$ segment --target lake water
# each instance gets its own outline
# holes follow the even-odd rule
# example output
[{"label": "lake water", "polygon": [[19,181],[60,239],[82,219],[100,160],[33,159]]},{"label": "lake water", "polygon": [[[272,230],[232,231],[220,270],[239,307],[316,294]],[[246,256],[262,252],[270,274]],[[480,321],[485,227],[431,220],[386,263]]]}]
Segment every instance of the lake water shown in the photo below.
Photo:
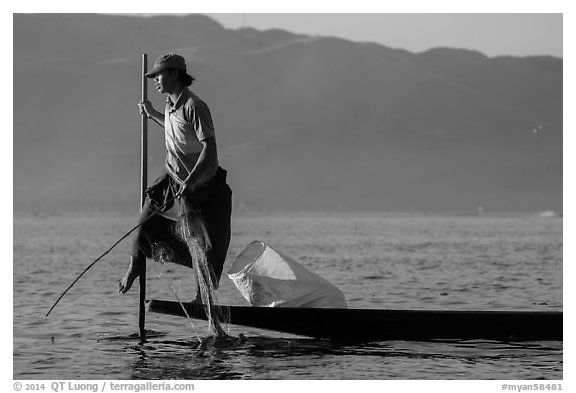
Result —
[{"label": "lake water", "polygon": [[[14,217],[13,304],[13,379],[563,379],[563,342],[506,343],[483,341],[432,342],[389,341],[358,345],[347,345],[236,326],[229,326],[231,335],[244,334],[249,339],[241,345],[219,348],[198,348],[195,332],[206,337],[207,323],[170,316],[148,313],[146,327],[156,333],[144,346],[128,336],[138,331],[138,284],[126,295],[117,294],[117,281],[125,271],[128,259],[129,241],[122,243],[83,277],[48,317],[43,317],[57,297],[85,267],[135,224],[136,217],[104,216]],[[368,215],[316,215],[233,216],[233,233],[225,273],[242,249],[253,240],[262,240],[329,280],[343,291],[351,308],[479,310],[562,310],[562,219],[530,217],[447,217]],[[173,286],[184,300],[190,300],[194,291],[194,280],[190,270],[177,265],[161,265],[148,262],[148,298],[175,300],[169,286]],[[235,305],[247,304],[224,272],[217,294],[221,303]]]}]

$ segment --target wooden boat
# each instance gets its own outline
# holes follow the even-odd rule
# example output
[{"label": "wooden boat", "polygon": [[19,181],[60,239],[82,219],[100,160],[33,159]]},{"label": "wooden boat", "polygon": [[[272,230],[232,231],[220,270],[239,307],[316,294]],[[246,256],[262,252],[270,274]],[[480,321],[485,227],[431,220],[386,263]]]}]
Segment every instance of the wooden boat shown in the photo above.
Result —
[{"label": "wooden boat", "polygon": [[[561,341],[563,337],[563,311],[470,311],[351,309],[260,307],[240,306],[221,306],[223,311],[229,315],[229,322],[233,324],[318,338],[350,342],[384,341],[391,340],[414,340],[419,341],[465,339],[477,339],[503,341],[529,341],[552,340]],[[161,300],[148,300],[148,311],[186,317],[181,305],[177,302]],[[199,304],[183,303],[190,318],[207,320],[204,308]]]}]

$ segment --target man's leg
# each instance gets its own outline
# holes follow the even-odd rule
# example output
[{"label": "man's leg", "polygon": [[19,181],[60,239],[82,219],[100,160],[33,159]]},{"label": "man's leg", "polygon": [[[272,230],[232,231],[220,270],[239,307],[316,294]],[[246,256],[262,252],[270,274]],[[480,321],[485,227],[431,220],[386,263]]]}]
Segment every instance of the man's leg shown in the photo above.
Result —
[{"label": "man's leg", "polygon": [[[210,280],[214,289],[218,289],[220,278],[226,258],[231,237],[231,199],[232,193],[228,185],[224,183],[219,185],[207,203],[200,208],[202,218],[203,218],[210,241],[211,246],[207,251],[206,259],[207,257],[208,272],[204,272],[206,281]],[[210,325],[218,337],[227,337],[227,333],[222,324],[226,320],[226,316],[216,304],[215,299],[211,298],[212,294],[209,290],[204,299],[197,295],[197,300],[203,300],[211,316]]]},{"label": "man's leg", "polygon": [[219,281],[222,273],[230,242],[231,236],[231,197],[232,193],[228,185],[224,184],[217,194],[205,205],[201,209],[202,214],[210,240],[211,246],[207,253],[207,261],[211,271],[210,272],[213,285],[216,290],[219,286]]},{"label": "man's leg", "polygon": [[118,283],[118,292],[123,294],[129,291],[134,281],[140,274],[142,268],[146,261],[146,257],[142,254],[137,256],[131,256],[131,260],[128,268],[123,278]]},{"label": "man's leg", "polygon": [[165,219],[158,215],[152,217],[146,221],[149,216],[153,214],[154,210],[150,205],[150,201],[148,199],[140,215],[139,223],[143,223],[136,231],[132,247],[130,264],[123,278],[118,283],[118,293],[125,293],[130,289],[134,281],[139,275],[146,262],[147,257],[152,258],[152,249],[153,239],[158,238],[161,233],[163,227],[165,227],[164,222]]}]

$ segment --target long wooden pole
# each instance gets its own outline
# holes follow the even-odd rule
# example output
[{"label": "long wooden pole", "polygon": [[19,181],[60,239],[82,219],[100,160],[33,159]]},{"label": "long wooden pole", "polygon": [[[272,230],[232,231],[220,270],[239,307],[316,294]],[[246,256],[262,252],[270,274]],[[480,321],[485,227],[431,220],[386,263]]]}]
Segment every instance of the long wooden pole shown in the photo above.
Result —
[{"label": "long wooden pole", "polygon": [[[144,193],[147,187],[147,150],[148,145],[147,141],[148,137],[148,127],[146,114],[142,114],[141,121],[141,181],[140,204],[140,210],[142,210],[144,203]],[[139,287],[140,285],[139,312],[139,333],[141,341],[145,341],[145,311],[146,289],[146,260],[140,264]],[[147,79],[145,75],[147,72],[147,54],[142,54],[142,101],[147,101]]]}]

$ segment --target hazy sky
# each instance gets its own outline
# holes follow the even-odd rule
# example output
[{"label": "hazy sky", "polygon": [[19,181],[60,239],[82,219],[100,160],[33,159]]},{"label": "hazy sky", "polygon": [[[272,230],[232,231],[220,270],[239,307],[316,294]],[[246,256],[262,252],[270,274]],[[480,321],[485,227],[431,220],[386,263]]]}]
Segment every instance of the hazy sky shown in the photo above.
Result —
[{"label": "hazy sky", "polygon": [[489,56],[504,55],[524,56],[529,55],[552,55],[562,57],[563,14],[382,14],[278,14],[207,14],[222,23],[226,27],[235,29],[244,26],[260,29],[279,28],[299,33],[336,36],[356,41],[373,41],[390,47],[406,49],[413,52],[419,52],[434,47],[444,46],[479,50]]}]

